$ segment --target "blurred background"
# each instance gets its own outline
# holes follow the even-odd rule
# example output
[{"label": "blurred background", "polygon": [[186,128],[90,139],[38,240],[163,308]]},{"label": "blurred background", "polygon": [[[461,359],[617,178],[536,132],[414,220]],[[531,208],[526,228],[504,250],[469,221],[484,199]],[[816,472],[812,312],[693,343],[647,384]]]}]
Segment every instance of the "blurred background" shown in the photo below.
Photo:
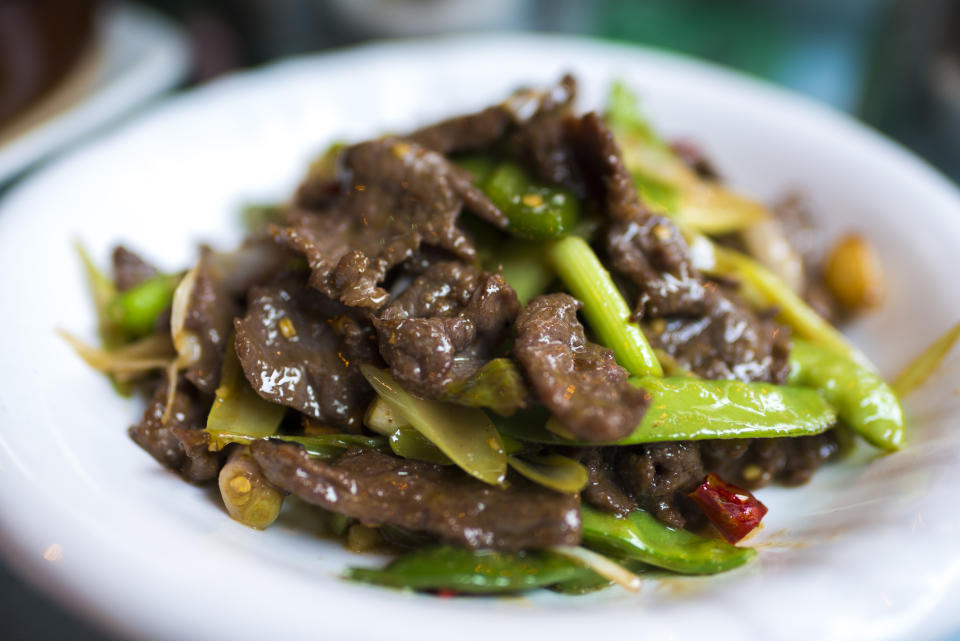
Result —
[{"label": "blurred background", "polygon": [[[0,196],[46,159],[128,117],[149,102],[208,81],[220,75],[287,56],[342,47],[374,39],[482,30],[519,30],[572,33],[651,46],[706,59],[799,91],[848,113],[911,148],[956,181],[960,181],[960,0],[445,0],[144,0],[137,4],[87,0],[0,0]],[[0,565],[0,638],[22,640],[61,638],[102,641],[106,637],[52,605]]]}]

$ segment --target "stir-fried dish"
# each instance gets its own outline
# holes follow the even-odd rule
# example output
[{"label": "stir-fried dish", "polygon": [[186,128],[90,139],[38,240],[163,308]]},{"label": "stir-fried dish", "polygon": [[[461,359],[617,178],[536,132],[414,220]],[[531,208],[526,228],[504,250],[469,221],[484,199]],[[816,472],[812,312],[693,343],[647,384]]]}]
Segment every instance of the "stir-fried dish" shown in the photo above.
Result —
[{"label": "stir-fried dish", "polygon": [[805,484],[822,464],[843,455],[859,437],[878,450],[895,451],[903,443],[904,421],[899,398],[924,381],[960,335],[955,327],[890,385],[834,325],[882,300],[883,282],[875,252],[864,238],[852,234],[827,248],[798,196],[768,208],[728,189],[706,157],[692,143],[667,144],[645,121],[626,87],[615,85],[605,114],[575,112],[576,81],[568,76],[546,90],[522,89],[495,106],[407,133],[334,146],[312,163],[290,202],[245,210],[248,238],[228,253],[202,246],[198,261],[184,273],[164,274],[124,247],[114,250],[112,278],[100,273],[86,257],[104,345],[98,349],[64,334],[88,363],[109,375],[121,393],[147,389],[150,401],[129,436],[161,463],[195,484],[217,483],[228,514],[248,526],[264,529],[277,519],[285,500],[310,504],[323,514],[328,529],[354,549],[392,549],[398,556],[384,568],[352,568],[345,574],[354,580],[446,594],[512,592],[540,587],[576,593],[616,583],[634,588],[639,573],[652,569],[702,575],[739,567],[757,554],[740,542],[759,527],[768,509],[749,492],[768,483]]}]

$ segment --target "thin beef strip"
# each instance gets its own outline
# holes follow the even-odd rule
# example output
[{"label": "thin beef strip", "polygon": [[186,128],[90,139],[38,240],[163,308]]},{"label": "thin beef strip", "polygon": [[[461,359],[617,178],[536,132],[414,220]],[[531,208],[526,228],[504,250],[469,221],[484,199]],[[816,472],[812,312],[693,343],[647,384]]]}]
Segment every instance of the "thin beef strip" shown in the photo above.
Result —
[{"label": "thin beef strip", "polygon": [[213,400],[181,380],[177,387],[168,421],[164,424],[163,417],[167,396],[167,385],[165,380],[159,385],[147,407],[140,423],[129,428],[129,436],[159,462],[169,468],[178,472],[187,480],[198,483],[211,480],[217,476],[220,466],[220,454],[208,451],[206,433],[202,431]]},{"label": "thin beef strip", "polygon": [[118,291],[126,291],[157,275],[158,271],[154,266],[148,263],[135,253],[122,246],[118,246],[113,250],[112,261],[114,280],[115,285]]},{"label": "thin beef strip", "polygon": [[363,413],[373,394],[357,367],[362,362],[379,362],[371,326],[354,311],[306,286],[305,278],[289,277],[270,284],[253,288],[250,293],[246,315],[235,322],[237,354],[246,377],[255,391],[266,400],[293,408],[318,421],[334,424],[355,432],[360,431]]},{"label": "thin beef strip", "polygon": [[309,457],[298,445],[258,441],[251,446],[253,455],[270,482],[308,502],[372,525],[389,524],[417,532],[429,533],[444,541],[475,549],[519,550],[578,544],[580,539],[579,498],[574,494],[561,494],[519,478],[513,479],[506,489],[491,486],[469,476],[456,467],[435,465],[410,459],[402,459],[371,450],[350,450],[333,464]]},{"label": "thin beef strip", "polygon": [[313,271],[310,284],[321,292],[346,304],[376,310],[388,300],[388,292],[380,286],[391,268],[411,258],[423,244],[440,248],[463,260],[473,260],[476,251],[467,235],[455,224],[464,205],[496,226],[504,227],[507,219],[472,183],[469,173],[455,166],[441,155],[412,143],[390,137],[349,147],[341,153],[338,175],[342,196],[324,211],[291,210],[284,226],[271,226],[271,233],[279,242],[304,255]]},{"label": "thin beef strip", "polygon": [[472,114],[451,118],[408,134],[404,138],[445,155],[486,150],[503,140],[511,131],[541,115],[567,110],[576,98],[576,80],[568,73],[556,85],[545,90],[520,89],[502,103]]},{"label": "thin beef strip", "polygon": [[629,384],[627,371],[617,364],[611,350],[586,340],[583,327],[577,319],[576,312],[582,304],[567,294],[551,294],[534,298],[520,313],[517,320],[517,333],[514,351],[535,393],[557,419],[578,438],[594,441],[608,441],[624,437],[633,431],[640,422],[650,401],[648,393]]},{"label": "thin beef strip", "polygon": [[499,273],[482,272],[471,266],[453,262],[441,262],[429,267],[379,313],[374,322],[379,338],[380,352],[396,377],[408,390],[428,398],[438,398],[449,383],[469,377],[491,358],[493,351],[506,337],[506,331],[520,307],[516,294]]},{"label": "thin beef strip", "polygon": [[186,378],[206,394],[214,394],[218,385],[227,343],[232,329],[234,318],[239,312],[239,308],[225,286],[222,273],[217,266],[213,251],[208,247],[202,247],[200,258],[196,267],[196,279],[187,304],[184,330],[197,338],[200,346],[200,357],[186,372]]}]

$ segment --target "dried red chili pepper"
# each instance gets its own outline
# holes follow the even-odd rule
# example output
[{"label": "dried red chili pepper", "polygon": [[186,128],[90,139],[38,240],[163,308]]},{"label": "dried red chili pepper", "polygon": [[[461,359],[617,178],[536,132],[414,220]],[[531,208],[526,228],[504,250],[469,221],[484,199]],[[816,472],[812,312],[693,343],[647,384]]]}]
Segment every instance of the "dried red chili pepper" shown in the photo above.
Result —
[{"label": "dried red chili pepper", "polygon": [[696,503],[711,522],[730,543],[737,543],[757,527],[768,510],[765,506],[748,491],[725,482],[715,474],[709,474],[705,479],[688,497]]}]

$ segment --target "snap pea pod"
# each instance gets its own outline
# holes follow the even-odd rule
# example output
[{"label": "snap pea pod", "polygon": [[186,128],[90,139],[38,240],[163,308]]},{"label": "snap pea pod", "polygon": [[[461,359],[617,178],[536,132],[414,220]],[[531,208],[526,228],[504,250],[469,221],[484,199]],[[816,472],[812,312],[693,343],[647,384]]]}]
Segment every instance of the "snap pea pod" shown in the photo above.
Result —
[{"label": "snap pea pod", "polygon": [[579,201],[573,193],[564,188],[540,183],[532,178],[518,163],[508,161],[499,163],[477,184],[506,216],[510,233],[520,238],[533,239],[557,238],[571,232],[579,220]]},{"label": "snap pea pod", "polygon": [[791,384],[802,385],[817,389],[836,410],[840,419],[872,445],[888,451],[898,450],[902,444],[904,435],[903,413],[895,393],[877,374],[849,358],[844,353],[838,353],[830,348],[800,339],[794,339],[790,357],[791,368],[788,380]]},{"label": "snap pea pod", "polygon": [[583,545],[606,554],[642,562],[654,566],[685,574],[714,574],[742,566],[756,555],[756,551],[751,548],[736,547],[722,540],[703,537],[687,531],[671,528],[662,524],[646,511],[637,510],[624,517],[596,510],[588,506],[581,506]]},{"label": "snap pea pod", "polygon": [[346,571],[345,577],[353,580],[402,589],[425,590],[452,590],[459,593],[486,594],[518,592],[573,581],[598,581],[599,577],[594,571],[571,559],[549,552],[517,552],[475,551],[449,546],[439,546],[412,551],[398,558],[382,569],[352,567]]},{"label": "snap pea pod", "polygon": [[106,308],[107,314],[111,321],[129,337],[138,338],[153,333],[159,315],[171,305],[174,291],[180,281],[180,275],[161,274],[153,277],[125,291],[116,293]]},{"label": "snap pea pod", "polygon": [[[631,379],[631,383],[648,391],[651,396],[651,403],[639,426],[628,437],[601,445],[627,445],[651,442],[688,440],[796,436],[820,434],[837,421],[837,413],[816,390],[799,387],[725,380],[703,380],[691,378],[666,378],[646,377]],[[522,440],[558,444],[589,444],[563,438],[555,432],[563,432],[562,427],[552,431],[543,427],[543,422],[512,420],[498,421],[498,426],[505,434]]]},{"label": "snap pea pod", "polygon": [[638,324],[631,320],[632,313],[615,283],[586,240],[577,236],[569,236],[546,245],[546,254],[548,261],[570,293],[583,303],[583,313],[589,326],[601,344],[613,350],[618,363],[635,376],[661,376],[663,372],[654,352]]},{"label": "snap pea pod", "polygon": [[469,474],[487,483],[500,486],[504,483],[507,469],[506,453],[500,435],[483,410],[416,398],[401,387],[387,370],[381,370],[364,363],[360,368],[363,375],[382,399],[386,400],[396,412],[428,439],[456,464]]}]

